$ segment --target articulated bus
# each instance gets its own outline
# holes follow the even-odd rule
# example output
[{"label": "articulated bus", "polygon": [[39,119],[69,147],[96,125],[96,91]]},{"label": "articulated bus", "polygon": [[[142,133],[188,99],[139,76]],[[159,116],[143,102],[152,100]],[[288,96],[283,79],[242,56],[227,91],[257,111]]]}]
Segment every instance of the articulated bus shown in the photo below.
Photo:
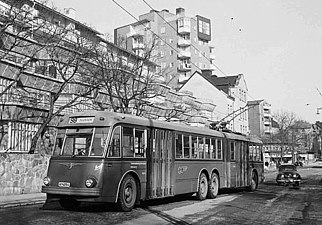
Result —
[{"label": "articulated bus", "polygon": [[195,194],[199,200],[216,197],[220,188],[246,187],[252,191],[256,190],[258,184],[264,180],[264,170],[262,148],[262,142],[257,139],[252,139],[245,136],[227,132],[222,132],[206,128],[194,127],[183,124],[160,121],[124,114],[100,111],[88,111],[67,115],[62,119],[58,128],[54,152],[50,160],[42,191],[47,194],[47,200],[57,199],[64,209],[75,210],[83,202],[116,203],[121,211],[129,211],[141,201],[184,194]]}]

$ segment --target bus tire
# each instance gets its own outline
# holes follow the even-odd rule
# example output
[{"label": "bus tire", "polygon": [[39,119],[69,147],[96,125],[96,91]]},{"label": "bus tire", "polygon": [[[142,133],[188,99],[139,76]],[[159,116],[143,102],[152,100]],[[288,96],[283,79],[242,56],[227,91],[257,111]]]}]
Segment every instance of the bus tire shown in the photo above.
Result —
[{"label": "bus tire", "polygon": [[208,191],[208,181],[206,175],[203,173],[202,172],[199,178],[199,183],[198,188],[197,195],[196,195],[198,200],[202,200],[206,199]]},{"label": "bus tire", "polygon": [[252,172],[251,181],[249,188],[249,191],[253,192],[254,191],[257,189],[258,183],[258,177],[256,172]]},{"label": "bus tire", "polygon": [[81,203],[81,202],[78,201],[74,199],[70,198],[59,199],[59,205],[60,203],[61,207],[67,210],[69,210],[74,211],[78,209]]},{"label": "bus tire", "polygon": [[124,177],[124,178],[121,184],[119,192],[118,199],[117,203],[119,210],[126,212],[131,211],[135,205],[137,197],[137,185],[136,181],[132,175],[128,174]]},{"label": "bus tire", "polygon": [[208,198],[209,198],[213,199],[217,197],[219,189],[219,179],[217,174],[215,173],[214,172],[211,176],[209,183],[208,192]]}]

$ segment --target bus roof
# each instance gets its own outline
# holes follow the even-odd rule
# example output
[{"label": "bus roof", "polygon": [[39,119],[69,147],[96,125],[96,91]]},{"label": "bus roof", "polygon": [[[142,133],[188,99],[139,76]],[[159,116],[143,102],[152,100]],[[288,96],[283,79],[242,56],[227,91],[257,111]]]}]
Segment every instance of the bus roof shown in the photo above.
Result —
[{"label": "bus roof", "polygon": [[92,126],[96,127],[113,126],[119,123],[130,124],[149,127],[161,128],[171,130],[177,130],[177,131],[193,133],[212,136],[224,137],[224,133],[208,128],[194,127],[186,124],[170,122],[155,120],[147,118],[136,116],[129,114],[125,114],[112,112],[102,111],[86,111],[65,115],[58,126],[68,128],[66,127]]}]

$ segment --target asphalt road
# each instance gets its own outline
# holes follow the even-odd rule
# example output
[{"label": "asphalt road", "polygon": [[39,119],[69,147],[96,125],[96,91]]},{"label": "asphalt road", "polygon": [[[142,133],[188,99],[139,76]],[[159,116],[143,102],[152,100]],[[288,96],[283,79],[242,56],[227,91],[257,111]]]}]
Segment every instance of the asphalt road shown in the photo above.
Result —
[{"label": "asphalt road", "polygon": [[114,205],[85,205],[81,207],[79,211],[75,212],[63,210],[56,201],[49,204],[0,209],[0,225],[13,224],[31,224],[35,225],[39,224],[84,224],[88,225],[101,224],[116,224],[127,225],[138,224],[142,225],[161,224],[177,224],[181,225],[190,224],[265,224],[322,224],[322,168],[307,168],[299,170],[303,178],[303,183],[297,188],[285,186],[277,186],[275,182],[275,173],[271,172],[266,174],[266,181],[260,185],[256,192],[248,192],[242,189],[234,190],[222,190],[216,199],[210,199],[203,201],[196,201],[193,196],[183,196],[161,200],[147,202],[136,208],[131,212],[124,213],[115,211]]}]

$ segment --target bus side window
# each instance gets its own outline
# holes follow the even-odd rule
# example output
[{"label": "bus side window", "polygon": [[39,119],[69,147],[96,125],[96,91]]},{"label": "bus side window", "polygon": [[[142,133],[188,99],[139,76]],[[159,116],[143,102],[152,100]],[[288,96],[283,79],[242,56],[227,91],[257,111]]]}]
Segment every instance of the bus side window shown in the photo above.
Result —
[{"label": "bus side window", "polygon": [[111,140],[111,145],[109,151],[109,155],[107,156],[112,157],[120,157],[120,127],[116,127],[114,130],[113,135],[112,142]]},{"label": "bus side window", "polygon": [[175,138],[176,154],[176,158],[183,158],[182,138],[182,134],[175,134]]},{"label": "bus side window", "polygon": [[205,138],[205,158],[208,159],[212,158],[211,156],[212,152],[212,148],[211,148],[212,146],[210,144],[210,140],[209,138]]},{"label": "bus side window", "polygon": [[143,130],[135,129],[135,143],[134,141],[135,147],[135,157],[145,157],[147,143],[146,138],[146,132]]},{"label": "bus side window", "polygon": [[233,141],[231,141],[230,146],[230,160],[234,161],[235,159],[235,142]]},{"label": "bus side window", "polygon": [[204,159],[204,139],[202,137],[198,137],[198,151],[199,157],[200,159]]},{"label": "bus side window", "polygon": [[192,136],[192,158],[198,158],[198,145],[197,138],[196,136]]},{"label": "bus side window", "polygon": [[184,145],[184,158],[190,158],[190,139],[188,135],[184,135],[183,137]]},{"label": "bus side window", "polygon": [[217,159],[222,159],[222,140],[220,139],[218,139],[216,140],[217,144],[217,151],[216,149],[217,153]]},{"label": "bus side window", "polygon": [[122,146],[123,153],[123,157],[134,157],[134,141],[133,132],[133,128],[125,127],[123,127]]}]

